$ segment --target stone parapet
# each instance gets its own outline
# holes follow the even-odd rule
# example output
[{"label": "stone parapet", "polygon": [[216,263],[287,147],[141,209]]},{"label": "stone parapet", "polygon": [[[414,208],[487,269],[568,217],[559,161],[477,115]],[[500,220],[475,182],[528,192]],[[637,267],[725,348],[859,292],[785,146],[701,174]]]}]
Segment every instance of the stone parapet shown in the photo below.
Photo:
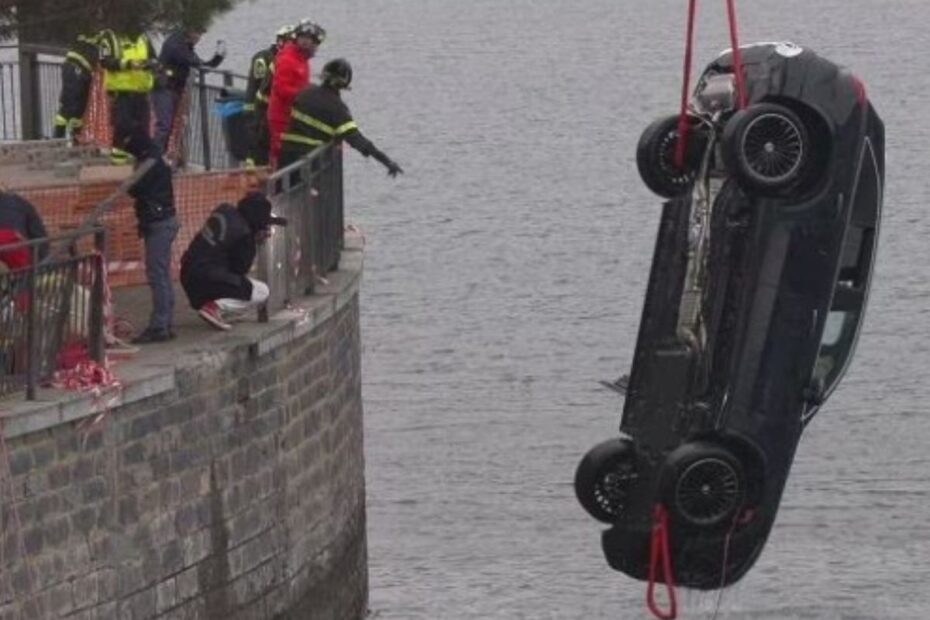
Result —
[{"label": "stone parapet", "polygon": [[358,292],[362,266],[361,249],[344,251],[340,268],[316,294],[264,324],[244,323],[228,334],[215,334],[194,344],[179,342],[163,353],[119,367],[123,387],[116,395],[68,394],[50,390],[39,393],[41,401],[5,406],[0,414],[3,437],[0,482],[0,620],[48,618],[180,619],[285,618],[351,620],[364,617],[367,604],[367,575]]}]

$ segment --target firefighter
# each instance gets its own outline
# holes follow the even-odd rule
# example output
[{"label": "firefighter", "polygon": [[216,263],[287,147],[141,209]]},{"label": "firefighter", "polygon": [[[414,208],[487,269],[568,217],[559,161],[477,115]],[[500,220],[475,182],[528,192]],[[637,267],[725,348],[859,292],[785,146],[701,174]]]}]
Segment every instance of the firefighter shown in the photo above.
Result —
[{"label": "firefighter", "polygon": [[157,67],[156,57],[150,38],[139,28],[130,28],[119,34],[109,29],[102,31],[100,37],[100,64],[105,69],[104,86],[110,100],[110,117],[113,134],[111,160],[116,164],[128,163],[129,155],[122,147],[130,137],[140,132],[149,137],[150,111],[149,95],[154,85],[154,71]]},{"label": "firefighter", "polygon": [[83,127],[83,118],[87,105],[94,73],[98,60],[99,33],[92,35],[79,34],[69,50],[62,65],[61,72],[62,88],[59,101],[59,108],[54,120],[54,138],[64,138],[68,135],[73,140],[78,137]]},{"label": "firefighter", "polygon": [[203,33],[201,29],[190,28],[185,30],[179,30],[169,35],[162,45],[159,56],[159,67],[160,71],[155,88],[152,93],[152,102],[156,119],[154,142],[162,152],[166,152],[178,105],[185,89],[192,68],[206,67],[215,68],[221,64],[225,56],[225,44],[218,40],[216,49],[212,57],[205,61],[198,56],[194,48],[200,40]]},{"label": "firefighter", "polygon": [[372,156],[386,167],[389,175],[394,177],[403,172],[402,168],[381,151],[361,133],[348,108],[341,98],[341,91],[349,89],[353,75],[351,66],[347,60],[339,58],[327,62],[322,73],[322,84],[309,86],[298,95],[292,107],[290,123],[287,130],[282,136],[282,147],[279,167],[284,167],[323,144],[343,140],[366,157]]},{"label": "firefighter", "polygon": [[257,52],[251,59],[245,98],[245,110],[251,117],[248,156],[245,162],[248,167],[259,165],[267,165],[269,150],[269,133],[267,117],[268,102],[274,68],[274,60],[277,53],[284,43],[292,37],[295,25],[282,26],[277,32],[275,43]]},{"label": "firefighter", "polygon": [[317,48],[325,39],[325,30],[317,24],[305,20],[299,23],[295,29],[293,40],[285,43],[275,58],[275,68],[272,80],[267,114],[270,137],[270,161],[276,161],[280,150],[280,139],[289,122],[291,106],[297,94],[309,84],[310,68],[309,60],[314,56]]}]

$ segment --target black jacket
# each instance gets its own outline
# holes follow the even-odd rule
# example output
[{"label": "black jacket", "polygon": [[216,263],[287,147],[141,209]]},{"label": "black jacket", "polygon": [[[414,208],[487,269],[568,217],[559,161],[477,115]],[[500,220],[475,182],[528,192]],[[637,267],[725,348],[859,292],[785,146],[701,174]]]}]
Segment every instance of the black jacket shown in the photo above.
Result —
[{"label": "black jacket", "polygon": [[373,156],[383,163],[387,158],[359,130],[348,107],[342,100],[337,90],[321,85],[311,85],[300,92],[296,98],[292,107],[292,115],[287,130],[282,136],[282,145],[291,148],[300,148],[306,152],[310,152],[318,146],[333,141],[343,140],[366,157]]},{"label": "black jacket", "polygon": [[212,212],[204,226],[191,242],[181,259],[181,281],[193,308],[198,309],[206,302],[221,298],[250,299],[253,286],[246,276],[251,268],[257,252],[255,233],[238,209],[230,204],[221,204]]},{"label": "black jacket", "polygon": [[152,223],[176,215],[173,187],[172,171],[162,157],[156,146],[151,146],[150,150],[131,152],[136,149],[128,149],[140,162],[149,157],[156,157],[155,165],[127,192],[135,199],[134,209],[138,220],[140,233],[144,233],[147,226]]},{"label": "black jacket", "polygon": [[99,35],[94,35],[90,36],[81,34],[77,36],[75,40],[67,52],[65,58],[66,62],[70,62],[81,68],[81,70],[89,74],[93,73],[99,60]]},{"label": "black jacket", "polygon": [[[13,229],[29,240],[43,238],[48,236],[44,223],[33,205],[25,199],[14,193],[0,192],[0,229]],[[43,259],[48,253],[48,244],[41,244],[39,248],[39,259]]]},{"label": "black jacket", "polygon": [[257,104],[267,106],[271,83],[271,77],[273,73],[274,61],[278,46],[273,45],[256,53],[251,59],[245,95],[246,104]]},{"label": "black jacket", "polygon": [[215,54],[209,61],[203,61],[194,50],[194,46],[189,42],[185,31],[177,31],[169,35],[163,44],[158,59],[162,66],[164,86],[168,88],[179,92],[184,90],[191,69],[203,66],[214,68],[222,62],[223,57]]},{"label": "black jacket", "polygon": [[105,69],[113,71],[117,71],[125,69],[122,65],[122,44],[125,42],[133,42],[140,36],[144,35],[146,39],[148,59],[155,60],[156,56],[152,43],[148,36],[143,33],[126,33],[119,35],[113,31],[108,29],[100,32],[97,37],[98,47],[98,60],[100,65]]}]

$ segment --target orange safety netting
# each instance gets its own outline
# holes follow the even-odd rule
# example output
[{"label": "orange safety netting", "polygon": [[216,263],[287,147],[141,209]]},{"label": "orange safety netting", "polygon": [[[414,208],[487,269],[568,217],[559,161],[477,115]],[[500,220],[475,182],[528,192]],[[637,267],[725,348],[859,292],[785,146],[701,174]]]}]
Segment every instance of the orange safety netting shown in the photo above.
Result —
[{"label": "orange safety netting", "polygon": [[[174,176],[175,206],[181,228],[173,246],[172,261],[173,274],[177,275],[181,256],[212,210],[222,202],[236,203],[247,190],[255,188],[256,173],[243,170],[221,171],[179,175]],[[51,236],[77,228],[96,205],[116,190],[120,181],[112,180],[20,189],[16,192],[34,204],[42,217]],[[137,233],[137,222],[130,197],[123,195],[101,220],[107,231],[106,255],[111,287],[142,284],[146,282],[143,244]]]},{"label": "orange safety netting", "polygon": [[[79,137],[79,142],[83,144],[91,144],[106,148],[112,147],[112,128],[110,118],[110,101],[103,86],[103,72],[98,70],[94,75],[91,90],[83,119],[84,127]],[[178,161],[183,153],[190,106],[190,89],[185,89],[174,115],[171,133],[165,154],[168,159]],[[151,112],[150,135],[154,135],[154,111]]]}]

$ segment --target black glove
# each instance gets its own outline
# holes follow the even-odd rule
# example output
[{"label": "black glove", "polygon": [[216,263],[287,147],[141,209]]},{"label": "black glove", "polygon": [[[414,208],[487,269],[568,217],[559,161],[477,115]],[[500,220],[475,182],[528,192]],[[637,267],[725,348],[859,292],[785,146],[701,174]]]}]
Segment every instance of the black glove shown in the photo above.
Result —
[{"label": "black glove", "polygon": [[388,175],[394,179],[398,174],[402,174],[404,172],[402,168],[395,162],[389,159],[384,163],[388,170]]}]

